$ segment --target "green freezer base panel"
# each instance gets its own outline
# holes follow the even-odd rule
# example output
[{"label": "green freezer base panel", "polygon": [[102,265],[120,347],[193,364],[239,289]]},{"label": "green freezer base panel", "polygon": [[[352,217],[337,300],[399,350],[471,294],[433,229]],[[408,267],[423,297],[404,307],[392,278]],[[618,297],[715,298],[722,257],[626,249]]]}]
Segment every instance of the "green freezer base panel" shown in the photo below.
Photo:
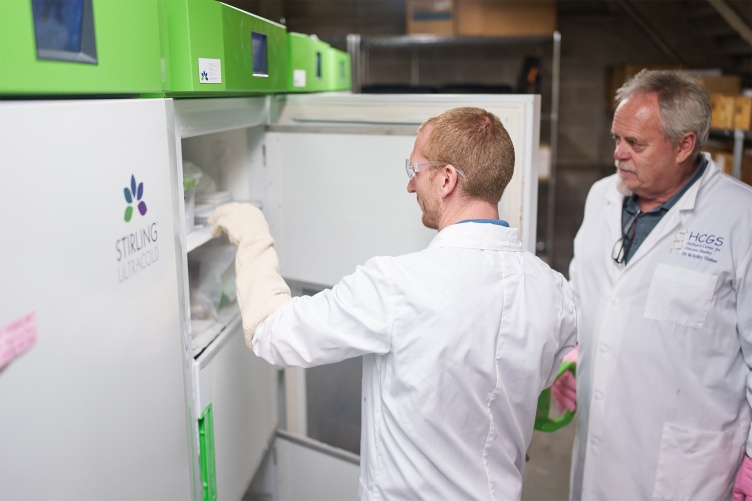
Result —
[{"label": "green freezer base panel", "polygon": [[162,91],[162,78],[158,3],[152,0],[0,0],[0,65],[3,69],[3,77],[0,81],[0,96],[24,96],[135,95]]},{"label": "green freezer base panel", "polygon": [[286,69],[287,65],[286,30],[284,26],[213,0],[160,0],[162,13],[163,49],[167,69],[163,95],[173,97],[195,97],[261,94],[284,92],[287,86]]}]

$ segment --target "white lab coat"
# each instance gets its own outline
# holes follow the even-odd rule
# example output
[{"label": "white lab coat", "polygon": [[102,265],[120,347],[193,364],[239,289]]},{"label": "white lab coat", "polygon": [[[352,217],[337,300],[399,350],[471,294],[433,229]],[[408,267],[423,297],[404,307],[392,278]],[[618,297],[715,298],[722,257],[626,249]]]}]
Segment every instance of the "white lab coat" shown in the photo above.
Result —
[{"label": "white lab coat", "polygon": [[575,239],[570,279],[578,307],[579,344],[577,429],[572,465],[571,499],[578,500],[683,500],[712,501],[728,499],[745,450],[752,454],[749,438],[751,385],[752,339],[752,188],[724,174],[710,161],[704,173],[663,217],[624,268],[611,259],[612,247],[621,234],[622,196],[615,190],[615,175],[597,182],[588,195],[583,223]]},{"label": "white lab coat", "polygon": [[257,328],[253,342],[255,353],[273,364],[309,367],[363,355],[360,497],[365,500],[386,499],[434,500],[487,499],[509,500],[520,499],[525,453],[531,439],[538,395],[554,379],[563,356],[574,345],[576,316],[569,286],[562,276],[523,248],[514,229],[486,223],[460,223],[443,229],[425,250],[409,255],[373,258],[331,289],[310,297],[298,297],[272,314]]}]

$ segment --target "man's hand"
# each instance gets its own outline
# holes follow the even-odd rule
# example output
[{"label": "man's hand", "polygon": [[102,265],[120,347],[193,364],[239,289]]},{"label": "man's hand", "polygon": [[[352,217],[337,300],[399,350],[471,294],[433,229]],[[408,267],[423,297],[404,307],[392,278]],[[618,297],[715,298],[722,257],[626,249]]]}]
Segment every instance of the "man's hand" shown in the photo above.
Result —
[{"label": "man's hand", "polygon": [[[551,396],[559,411],[567,410],[574,413],[576,409],[576,379],[570,371],[565,371],[553,384],[551,388]],[[576,346],[571,352],[564,357],[563,361],[573,361],[576,365],[578,358],[578,347]]]},{"label": "man's hand", "polygon": [[737,474],[733,490],[733,501],[752,501],[752,460],[749,456],[745,455],[740,468]]},{"label": "man's hand", "polygon": [[215,236],[225,232],[233,244],[237,245],[236,264],[236,284],[238,301],[241,312],[247,346],[252,347],[253,335],[257,326],[278,308],[289,301],[291,296],[289,287],[279,273],[279,264],[267,223],[261,210],[249,204],[231,203],[217,207],[208,221],[216,227],[212,230]]}]

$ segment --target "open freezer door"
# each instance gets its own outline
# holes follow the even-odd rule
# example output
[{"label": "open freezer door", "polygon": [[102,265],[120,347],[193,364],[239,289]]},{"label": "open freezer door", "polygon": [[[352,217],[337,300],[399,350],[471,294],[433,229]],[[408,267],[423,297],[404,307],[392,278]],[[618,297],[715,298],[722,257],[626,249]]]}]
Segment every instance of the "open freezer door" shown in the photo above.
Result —
[{"label": "open freezer door", "polygon": [[523,246],[535,252],[537,192],[537,154],[539,143],[540,97],[536,95],[390,95],[327,94],[315,95],[277,96],[273,102],[273,120],[266,137],[268,181],[265,211],[279,256],[282,275],[289,280],[329,287],[370,258],[379,255],[398,255],[423,250],[437,233],[422,226],[421,213],[414,194],[408,194],[404,160],[411,154],[418,127],[425,119],[451,108],[470,106],[483,108],[497,115],[509,133],[515,149],[515,173],[500,202],[500,217],[519,230]]}]

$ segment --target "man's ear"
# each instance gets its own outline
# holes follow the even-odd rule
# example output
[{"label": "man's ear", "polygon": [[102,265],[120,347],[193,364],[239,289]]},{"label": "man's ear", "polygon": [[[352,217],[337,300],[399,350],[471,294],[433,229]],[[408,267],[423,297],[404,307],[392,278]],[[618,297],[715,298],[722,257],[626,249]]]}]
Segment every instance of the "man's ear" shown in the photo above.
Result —
[{"label": "man's ear", "polygon": [[687,132],[681,137],[677,143],[676,163],[681,163],[691,156],[694,150],[697,139],[694,132]]},{"label": "man's ear", "polygon": [[442,191],[442,196],[447,196],[451,193],[458,188],[459,180],[459,176],[455,168],[451,164],[447,164],[441,169],[440,174],[442,177],[442,183],[441,187]]}]

